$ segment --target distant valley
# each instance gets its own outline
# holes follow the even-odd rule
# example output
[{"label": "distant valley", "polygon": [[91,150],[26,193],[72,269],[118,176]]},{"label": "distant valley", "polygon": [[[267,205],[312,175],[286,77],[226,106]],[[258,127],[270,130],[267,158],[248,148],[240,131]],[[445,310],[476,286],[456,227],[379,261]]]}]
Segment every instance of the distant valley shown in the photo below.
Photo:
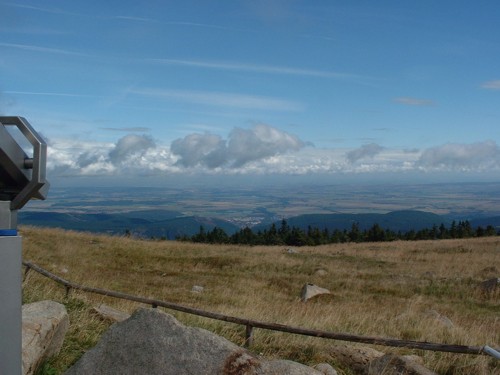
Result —
[{"label": "distant valley", "polygon": [[187,189],[175,188],[53,188],[47,201],[33,201],[19,213],[19,224],[39,226],[58,227],[66,229],[113,234],[131,233],[139,237],[173,239],[178,236],[195,234],[202,225],[207,231],[216,226],[230,234],[246,226],[259,230],[284,219],[291,225],[305,229],[310,226],[322,229],[348,229],[354,223],[358,223],[361,229],[367,228],[376,223],[384,228],[399,231],[417,230],[443,224],[448,225],[454,220],[469,220],[472,226],[492,225],[500,229],[500,184],[490,183],[475,184],[456,184],[348,186],[344,185],[271,186],[264,188],[251,188],[245,187],[228,189],[195,187]]}]

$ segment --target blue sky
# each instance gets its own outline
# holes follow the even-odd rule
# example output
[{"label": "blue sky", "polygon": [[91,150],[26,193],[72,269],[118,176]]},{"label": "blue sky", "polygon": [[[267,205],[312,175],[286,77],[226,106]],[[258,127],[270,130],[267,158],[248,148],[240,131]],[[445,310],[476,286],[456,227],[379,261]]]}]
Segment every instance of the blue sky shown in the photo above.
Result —
[{"label": "blue sky", "polygon": [[84,177],[92,181],[128,179],[130,183],[143,184],[154,181],[173,181],[184,176],[282,176],[300,176],[337,181],[342,177],[355,176],[391,181],[408,178],[430,181],[452,177],[456,180],[500,180],[500,4],[495,1],[376,1],[155,1],[11,1],[0,1],[0,115],[23,115],[46,139],[49,146],[48,175],[54,181]]}]

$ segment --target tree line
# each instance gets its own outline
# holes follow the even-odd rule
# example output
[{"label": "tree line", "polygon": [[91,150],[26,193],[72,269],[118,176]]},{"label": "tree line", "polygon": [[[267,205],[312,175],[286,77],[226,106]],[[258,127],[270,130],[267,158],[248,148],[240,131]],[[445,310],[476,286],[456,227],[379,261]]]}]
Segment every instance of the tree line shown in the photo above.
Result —
[{"label": "tree line", "polygon": [[221,227],[215,227],[208,232],[202,225],[197,234],[190,236],[185,235],[177,238],[177,240],[201,243],[222,244],[265,245],[314,246],[335,243],[358,242],[379,242],[401,240],[427,240],[450,239],[495,236],[499,234],[493,226],[489,225],[485,228],[479,226],[473,229],[469,221],[453,221],[448,228],[443,224],[419,230],[412,230],[405,232],[385,229],[375,222],[369,229],[361,230],[358,222],[353,223],[350,230],[333,230],[314,228],[310,226],[305,230],[295,226],[289,226],[284,218],[279,225],[271,224],[269,228],[255,232],[249,227],[243,228],[229,236]]}]

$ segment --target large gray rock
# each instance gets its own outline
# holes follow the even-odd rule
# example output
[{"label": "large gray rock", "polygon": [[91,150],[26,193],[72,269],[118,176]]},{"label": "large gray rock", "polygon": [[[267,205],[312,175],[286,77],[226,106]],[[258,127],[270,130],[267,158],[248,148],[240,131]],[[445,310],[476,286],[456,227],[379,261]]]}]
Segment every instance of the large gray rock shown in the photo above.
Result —
[{"label": "large gray rock", "polygon": [[357,374],[363,374],[366,372],[369,365],[372,361],[384,355],[384,353],[369,347],[363,347],[343,345],[334,345],[330,348],[329,353],[335,361],[341,365],[350,369]]},{"label": "large gray rock", "polygon": [[437,375],[436,373],[426,368],[418,363],[407,357],[394,355],[395,354],[386,354],[372,361],[368,367],[367,375]]},{"label": "large gray rock", "polygon": [[84,354],[80,360],[66,372],[66,375],[85,375],[89,374],[100,375],[125,374],[200,375],[286,375],[321,375],[321,373],[309,367],[290,361],[265,361],[225,339],[203,329],[187,327],[178,322],[174,317],[156,309],[138,309],[129,319],[115,324],[105,333],[96,347]]},{"label": "large gray rock", "polygon": [[62,304],[51,301],[41,301],[22,306],[22,374],[34,374],[41,363],[46,359],[59,353],[69,326],[69,318],[66,309]]},{"label": "large gray rock", "polygon": [[326,363],[322,363],[315,365],[313,368],[325,375],[338,375],[337,371],[330,365]]}]

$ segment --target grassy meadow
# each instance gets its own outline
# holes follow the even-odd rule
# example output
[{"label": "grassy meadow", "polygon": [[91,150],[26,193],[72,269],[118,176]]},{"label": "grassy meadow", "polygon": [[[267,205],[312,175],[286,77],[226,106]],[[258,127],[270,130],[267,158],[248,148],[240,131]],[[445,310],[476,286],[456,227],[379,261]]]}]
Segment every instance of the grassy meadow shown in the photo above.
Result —
[{"label": "grassy meadow", "polygon": [[[500,237],[460,240],[377,243],[354,243],[295,248],[296,254],[289,254],[284,247],[251,247],[231,245],[210,245],[163,241],[148,241],[58,230],[23,227],[23,258],[73,282],[182,304],[202,309],[245,318],[335,332],[464,345],[500,347],[500,293],[482,295],[477,286],[482,280],[500,276]],[[85,350],[93,346],[109,324],[98,319],[90,310],[101,302],[130,313],[140,304],[74,291],[65,297],[65,288],[31,270],[23,282],[23,298],[25,303],[51,298],[65,304],[70,315],[71,327],[60,355],[45,365],[45,373],[60,373],[78,359]],[[332,348],[338,345],[369,346],[255,329],[252,351],[269,358],[285,358],[311,365],[321,362],[329,362],[342,374],[353,374],[332,357]],[[500,361],[490,357],[370,346],[378,351],[420,355],[426,367],[440,374],[500,374]],[[183,323],[204,328],[217,333],[240,345],[244,343],[244,327],[176,312],[168,311]],[[319,297],[304,303],[300,301],[300,290],[305,283],[312,283],[330,290],[332,295]],[[204,286],[203,293],[190,292],[194,285]],[[454,325],[444,324],[436,315],[448,318]]]}]

